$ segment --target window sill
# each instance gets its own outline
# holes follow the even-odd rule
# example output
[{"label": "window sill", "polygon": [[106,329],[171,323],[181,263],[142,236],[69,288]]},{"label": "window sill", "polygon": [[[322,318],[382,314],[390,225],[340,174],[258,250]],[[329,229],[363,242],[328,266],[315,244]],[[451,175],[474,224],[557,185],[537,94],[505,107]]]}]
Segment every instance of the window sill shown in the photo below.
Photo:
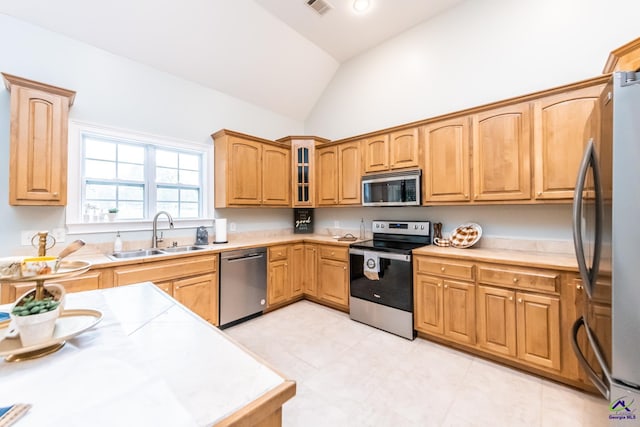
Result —
[{"label": "window sill", "polygon": [[[112,233],[118,231],[122,232],[133,231],[148,231],[153,229],[153,220],[117,220],[112,222],[111,221],[83,223],[70,223],[66,224],[68,235],[85,234]],[[214,219],[212,218],[198,218],[196,219],[174,219],[174,229],[192,229],[204,225],[212,228]],[[168,223],[166,217],[161,217],[158,222],[158,228],[166,228]]]}]

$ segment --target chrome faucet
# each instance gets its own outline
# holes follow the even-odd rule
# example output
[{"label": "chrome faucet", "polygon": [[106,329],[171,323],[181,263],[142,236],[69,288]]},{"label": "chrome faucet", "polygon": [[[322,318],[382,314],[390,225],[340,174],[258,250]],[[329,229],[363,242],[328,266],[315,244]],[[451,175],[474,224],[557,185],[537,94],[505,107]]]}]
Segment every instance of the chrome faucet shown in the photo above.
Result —
[{"label": "chrome faucet", "polygon": [[157,248],[158,247],[158,243],[163,241],[163,239],[162,238],[158,238],[157,233],[157,225],[158,217],[162,214],[166,215],[169,221],[169,226],[172,230],[174,228],[173,219],[171,215],[168,212],[164,211],[160,211],[154,216],[153,223],[152,249],[153,248]]}]

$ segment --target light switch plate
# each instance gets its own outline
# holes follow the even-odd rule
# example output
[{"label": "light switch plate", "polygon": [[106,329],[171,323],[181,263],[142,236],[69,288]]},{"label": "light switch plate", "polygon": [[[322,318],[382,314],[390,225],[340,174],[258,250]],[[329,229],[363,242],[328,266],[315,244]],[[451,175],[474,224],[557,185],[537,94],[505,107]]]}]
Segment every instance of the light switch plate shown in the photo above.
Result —
[{"label": "light switch plate", "polygon": [[229,231],[234,232],[236,231],[236,223],[234,222],[230,222],[229,225]]}]

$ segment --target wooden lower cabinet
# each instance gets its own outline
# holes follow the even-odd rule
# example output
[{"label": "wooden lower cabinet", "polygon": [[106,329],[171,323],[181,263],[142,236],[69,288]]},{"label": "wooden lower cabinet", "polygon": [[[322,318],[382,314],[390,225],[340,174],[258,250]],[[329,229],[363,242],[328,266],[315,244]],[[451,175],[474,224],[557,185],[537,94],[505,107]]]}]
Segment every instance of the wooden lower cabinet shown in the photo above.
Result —
[{"label": "wooden lower cabinet", "polygon": [[322,244],[319,248],[319,254],[317,266],[317,297],[321,302],[325,302],[343,309],[348,309],[349,305],[349,260],[348,247],[326,246]]},{"label": "wooden lower cabinet", "polygon": [[[303,294],[317,297],[318,292],[317,287],[318,280],[317,275],[317,248],[315,244],[305,243],[304,246],[304,252],[303,275],[302,273],[303,281]],[[297,263],[294,268],[298,269]]]},{"label": "wooden lower cabinet", "polygon": [[214,324],[218,324],[218,303],[217,305],[218,285],[217,274],[211,273],[173,281],[173,294],[174,298],[204,319]]},{"label": "wooden lower cabinet", "polygon": [[416,274],[414,280],[414,325],[416,330],[428,333],[444,334],[443,309],[443,296],[442,279],[420,274]]},{"label": "wooden lower cabinet", "polygon": [[287,245],[268,247],[268,267],[267,296],[267,306],[270,308],[276,305],[282,304],[291,298],[291,280],[289,264],[290,252],[290,247]]},{"label": "wooden lower cabinet", "polygon": [[560,297],[527,293],[508,289],[478,285],[478,345],[482,348],[493,353],[517,358],[532,365],[558,370],[561,366],[560,347]]},{"label": "wooden lower cabinet", "polygon": [[414,281],[414,322],[416,330],[428,333],[438,334],[459,342],[470,344],[475,343],[475,329],[476,325],[475,316],[475,284],[440,278],[421,274],[417,274]]},{"label": "wooden lower cabinet", "polygon": [[113,271],[113,286],[119,286],[148,281],[155,283],[158,287],[174,297],[188,308],[206,320],[215,325],[219,325],[218,304],[218,254],[213,255],[200,255],[170,259],[171,260],[146,261],[138,264],[115,267]]},{"label": "wooden lower cabinet", "polygon": [[479,285],[477,289],[477,318],[478,346],[490,352],[507,356],[515,357],[517,353],[516,346],[516,315],[514,294],[511,290],[487,286]]},{"label": "wooden lower cabinet", "polygon": [[[576,307],[568,290],[572,289],[567,283],[570,274],[548,269],[464,260],[436,256],[414,255],[414,328],[424,337],[447,343],[490,358],[579,386],[582,380],[578,373],[569,338],[570,327],[576,316]],[[599,313],[590,313],[604,329],[610,326],[606,304],[596,305],[591,308]]]},{"label": "wooden lower cabinet", "polygon": [[443,304],[444,326],[444,335],[459,342],[474,344],[476,341],[476,321],[475,298],[475,284],[449,280],[444,280]]},{"label": "wooden lower cabinet", "polygon": [[[69,293],[107,288],[112,286],[112,273],[110,268],[91,269],[80,275],[53,281],[50,283],[56,283],[64,286],[66,292]],[[0,293],[0,304],[12,303],[19,297],[30,290],[35,287],[35,282],[30,282],[10,283],[6,282],[0,284],[1,288]]]},{"label": "wooden lower cabinet", "polygon": [[559,298],[554,296],[540,295],[521,292],[516,292],[517,306],[517,357],[530,364],[560,371],[560,307]]}]

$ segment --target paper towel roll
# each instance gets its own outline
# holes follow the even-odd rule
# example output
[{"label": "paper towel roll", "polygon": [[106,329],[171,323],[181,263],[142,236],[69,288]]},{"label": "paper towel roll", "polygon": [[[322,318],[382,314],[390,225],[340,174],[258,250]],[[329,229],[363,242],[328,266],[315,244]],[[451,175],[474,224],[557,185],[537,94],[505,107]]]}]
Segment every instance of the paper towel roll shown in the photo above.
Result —
[{"label": "paper towel roll", "polygon": [[215,221],[215,238],[214,243],[227,243],[227,219],[223,218],[216,218]]}]

